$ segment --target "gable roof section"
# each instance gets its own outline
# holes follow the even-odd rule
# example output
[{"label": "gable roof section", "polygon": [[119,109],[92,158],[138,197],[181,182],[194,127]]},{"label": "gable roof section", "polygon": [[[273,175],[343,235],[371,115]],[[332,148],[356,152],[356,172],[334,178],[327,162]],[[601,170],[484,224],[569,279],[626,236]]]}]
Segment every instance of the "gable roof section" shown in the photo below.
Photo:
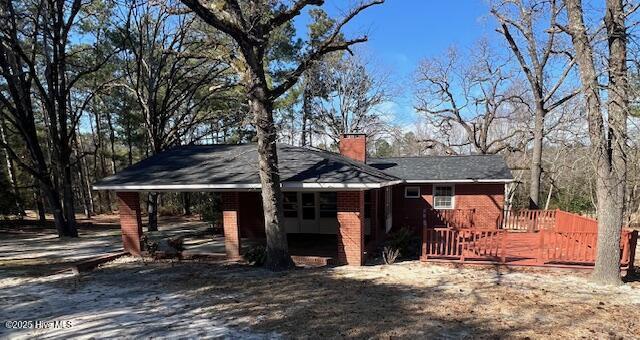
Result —
[{"label": "gable roof section", "polygon": [[[137,191],[142,190],[192,190],[197,191],[235,189],[257,189],[261,188],[258,172],[258,157],[256,144],[241,144],[237,145],[202,145],[180,146],[158,154],[137,163],[112,176],[106,177],[94,185],[94,189],[101,190]],[[283,188],[333,188],[352,189],[375,188],[397,183],[401,179],[370,166],[327,151],[278,144],[279,167]]]},{"label": "gable roof section", "polygon": [[366,163],[388,174],[402,179],[409,183],[430,182],[434,183],[441,182],[513,182],[513,176],[502,156],[498,155],[469,155],[465,156],[428,156],[369,159]]}]

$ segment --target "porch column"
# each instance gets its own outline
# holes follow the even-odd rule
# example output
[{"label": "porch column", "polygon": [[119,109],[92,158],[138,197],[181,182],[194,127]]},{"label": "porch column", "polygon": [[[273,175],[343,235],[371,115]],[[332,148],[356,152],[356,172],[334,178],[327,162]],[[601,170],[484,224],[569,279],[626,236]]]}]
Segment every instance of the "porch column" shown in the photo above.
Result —
[{"label": "porch column", "polygon": [[338,263],[359,266],[364,265],[364,192],[337,192],[337,217],[339,226],[337,235],[338,243]]},{"label": "porch column", "polygon": [[225,247],[227,258],[232,259],[240,258],[241,250],[240,224],[239,221],[239,192],[225,192],[221,194],[223,213],[223,225],[225,241]]},{"label": "porch column", "polygon": [[123,243],[123,249],[133,255],[140,256],[141,254],[141,248],[140,239],[143,233],[140,206],[140,200],[138,192],[118,192],[117,195],[118,207],[120,218],[121,231]]}]

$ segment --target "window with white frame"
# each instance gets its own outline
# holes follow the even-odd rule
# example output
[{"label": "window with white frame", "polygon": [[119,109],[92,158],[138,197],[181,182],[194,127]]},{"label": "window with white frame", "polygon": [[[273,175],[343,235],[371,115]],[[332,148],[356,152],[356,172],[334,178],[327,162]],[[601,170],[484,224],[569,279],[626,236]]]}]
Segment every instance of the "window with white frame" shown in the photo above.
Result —
[{"label": "window with white frame", "polygon": [[420,187],[418,186],[409,186],[405,187],[405,198],[420,198]]},{"label": "window with white frame", "polygon": [[450,185],[435,185],[433,191],[433,205],[434,209],[454,209],[454,186]]}]

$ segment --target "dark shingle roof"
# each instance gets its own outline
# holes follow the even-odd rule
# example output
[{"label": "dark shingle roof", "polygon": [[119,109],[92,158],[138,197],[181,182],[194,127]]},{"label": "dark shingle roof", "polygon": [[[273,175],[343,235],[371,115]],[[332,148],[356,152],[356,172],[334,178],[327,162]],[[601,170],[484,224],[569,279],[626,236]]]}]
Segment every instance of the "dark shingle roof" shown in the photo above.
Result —
[{"label": "dark shingle roof", "polygon": [[[160,153],[131,166],[112,176],[103,179],[94,185],[96,189],[131,186],[208,185],[259,184],[257,148],[256,144],[242,144],[238,145],[204,145],[182,146]],[[395,176],[387,174],[377,169],[362,163],[354,161],[334,153],[312,149],[279,144],[278,149],[279,165],[282,182],[361,184],[382,183],[399,180]]]},{"label": "dark shingle roof", "polygon": [[431,156],[369,159],[367,163],[372,166],[383,171],[387,174],[401,178],[404,180],[445,181],[468,180],[513,180],[512,174],[502,156],[498,155],[470,155],[466,156]]}]

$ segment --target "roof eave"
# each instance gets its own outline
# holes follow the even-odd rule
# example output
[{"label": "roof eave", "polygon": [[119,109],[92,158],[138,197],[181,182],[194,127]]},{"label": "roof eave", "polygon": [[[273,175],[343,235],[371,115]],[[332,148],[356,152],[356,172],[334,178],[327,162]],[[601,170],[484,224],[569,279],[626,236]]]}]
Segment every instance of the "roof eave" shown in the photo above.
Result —
[{"label": "roof eave", "polygon": [[406,180],[403,182],[410,184],[421,184],[444,183],[480,183],[478,184],[487,183],[485,184],[492,183],[509,183],[514,182],[514,179],[457,179],[437,180],[423,179],[425,180],[419,179],[421,180]]},{"label": "roof eave", "polygon": [[[249,183],[241,184],[192,184],[170,185],[97,185],[93,186],[93,190],[109,190],[123,192],[159,191],[170,192],[180,192],[189,191],[193,192],[214,191],[259,191],[262,186],[258,183]],[[286,182],[282,183],[282,187],[283,191],[294,190],[334,191],[353,191],[375,189],[403,183],[402,179],[390,181],[375,183],[329,183],[307,182]]]}]

